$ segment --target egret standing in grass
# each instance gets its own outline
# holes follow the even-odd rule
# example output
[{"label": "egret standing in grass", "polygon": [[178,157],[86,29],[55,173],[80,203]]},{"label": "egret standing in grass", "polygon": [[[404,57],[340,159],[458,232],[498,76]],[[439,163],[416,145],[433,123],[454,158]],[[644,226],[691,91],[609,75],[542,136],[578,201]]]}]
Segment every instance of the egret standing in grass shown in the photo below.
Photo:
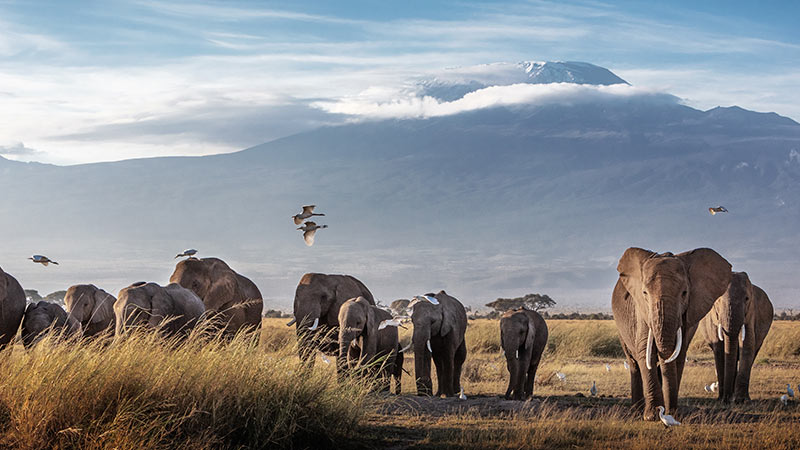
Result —
[{"label": "egret standing in grass", "polygon": [[298,214],[291,216],[291,217],[296,225],[301,225],[305,219],[307,219],[313,216],[325,216],[325,214],[319,213],[312,213],[316,205],[307,205],[302,207],[302,212]]},{"label": "egret standing in grass", "polygon": [[465,394],[464,395],[464,391],[463,387],[461,387],[459,395],[459,399],[462,400],[467,400],[467,398]]},{"label": "egret standing in grass", "polygon": [[610,372],[611,370],[611,366],[607,363],[605,363],[605,368],[607,372]]},{"label": "egret standing in grass", "polygon": [[780,398],[781,403],[785,406],[788,406],[789,399],[787,395],[786,394],[782,394]]},{"label": "egret standing in grass", "polygon": [[627,361],[625,361],[627,360],[623,361],[623,365],[626,370],[630,370],[630,367]]},{"label": "egret standing in grass", "polygon": [[59,265],[59,263],[48,258],[48,257],[41,255],[32,255],[34,256],[27,258],[35,263],[42,264],[43,266],[47,266],[51,263],[55,265]]},{"label": "egret standing in grass", "polygon": [[793,398],[794,398],[794,391],[791,386],[791,385],[787,383],[787,391],[788,397]]},{"label": "egret standing in grass", "polygon": [[556,376],[558,377],[560,381],[565,382],[566,378],[566,376],[564,373],[560,372],[556,372]]},{"label": "egret standing in grass", "polygon": [[593,381],[592,386],[590,389],[590,393],[593,397],[597,395],[597,389],[595,381]]},{"label": "egret standing in grass", "polygon": [[668,428],[674,426],[681,425],[681,423],[676,420],[670,415],[664,414],[665,410],[664,406],[658,406],[659,417],[662,423]]},{"label": "egret standing in grass", "polygon": [[312,246],[314,243],[314,238],[315,234],[318,229],[327,228],[327,225],[317,225],[315,222],[309,221],[296,229],[304,231],[303,237],[305,242],[307,246]]},{"label": "egret standing in grass", "polygon": [[175,256],[175,259],[182,257],[190,257],[195,255],[199,252],[195,249],[189,249],[185,250],[181,253]]}]

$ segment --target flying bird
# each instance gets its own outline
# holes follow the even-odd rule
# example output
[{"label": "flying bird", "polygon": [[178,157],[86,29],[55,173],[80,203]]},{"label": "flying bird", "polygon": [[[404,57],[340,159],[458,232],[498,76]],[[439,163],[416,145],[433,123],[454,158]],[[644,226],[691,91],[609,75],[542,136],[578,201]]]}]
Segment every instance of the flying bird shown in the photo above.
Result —
[{"label": "flying bird", "polygon": [[27,258],[35,263],[38,263],[44,265],[42,266],[47,266],[51,263],[57,265],[59,265],[59,263],[55,261],[51,260],[47,257],[42,255],[32,255],[34,256]]},{"label": "flying bird", "polygon": [[401,326],[401,321],[397,318],[391,318],[393,319],[388,319],[381,321],[378,327],[378,330],[382,330],[388,326],[398,327]]},{"label": "flying bird", "polygon": [[787,391],[788,397],[793,398],[794,398],[794,391],[791,386],[791,385],[787,383]]},{"label": "flying bird", "polygon": [[188,256],[190,257],[195,255],[199,252],[195,249],[188,249],[184,251],[176,256],[175,259]]},{"label": "flying bird", "polygon": [[312,246],[314,243],[314,237],[316,230],[329,227],[326,225],[317,225],[315,222],[309,221],[296,229],[304,231],[303,236],[305,242],[307,246]]},{"label": "flying bird", "polygon": [[665,410],[664,406],[658,406],[659,417],[664,426],[668,428],[674,426],[681,425],[681,423],[676,420],[670,415],[664,414]]},{"label": "flying bird", "polygon": [[301,225],[305,219],[307,219],[313,216],[325,216],[325,214],[317,213],[312,213],[316,205],[307,205],[302,207],[303,212],[292,216],[291,217],[296,225]]},{"label": "flying bird", "polygon": [[789,401],[788,395],[784,394],[780,397],[780,400],[784,406],[787,406]]},{"label": "flying bird", "polygon": [[595,381],[594,380],[592,386],[590,389],[590,393],[593,397],[597,395],[597,390]]},{"label": "flying bird", "polygon": [[718,206],[716,207],[709,207],[708,209],[711,215],[715,215],[718,213],[726,213],[729,211],[723,206]]}]

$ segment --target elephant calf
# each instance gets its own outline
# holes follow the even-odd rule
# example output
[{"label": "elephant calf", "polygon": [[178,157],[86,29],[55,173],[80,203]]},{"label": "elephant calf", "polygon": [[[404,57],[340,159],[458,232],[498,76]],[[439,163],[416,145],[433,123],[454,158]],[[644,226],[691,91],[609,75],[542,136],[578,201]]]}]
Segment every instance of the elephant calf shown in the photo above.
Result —
[{"label": "elephant calf", "polygon": [[510,376],[507,390],[505,394],[505,399],[524,400],[532,396],[535,375],[548,339],[548,330],[545,321],[537,312],[524,309],[519,309],[505,312],[500,320],[501,345],[505,355]]},{"label": "elephant calf", "polygon": [[22,322],[21,335],[25,348],[30,348],[45,336],[46,332],[51,328],[61,336],[65,337],[81,333],[81,324],[73,317],[68,314],[62,307],[57,304],[44,301],[40,301],[37,303],[32,303],[27,306]]},{"label": "elephant calf", "polygon": [[726,292],[716,300],[710,312],[703,318],[698,328],[700,338],[712,349],[715,359],[716,370],[719,386],[719,400],[726,402],[733,400],[738,402],[749,400],[749,385],[751,369],[757,354],[771,326],[773,318],[773,306],[765,292],[751,282],[746,272],[734,272]]},{"label": "elephant calf", "polygon": [[177,336],[186,337],[204,315],[205,309],[202,301],[195,293],[174,283],[162,287],[155,283],[138,282],[121,290],[114,307],[117,336],[124,334],[127,329],[135,327],[146,327],[159,328],[166,337]]},{"label": "elephant calf", "polygon": [[[394,375],[395,394],[400,394],[403,356],[399,349],[398,331],[396,326],[389,326],[379,329],[381,322],[392,319],[392,315],[372,304],[364,297],[359,296],[348,300],[341,306],[338,317],[339,329],[337,367],[341,372],[357,364],[352,360],[357,358],[359,363],[368,364],[381,364],[379,374],[382,380],[382,390],[389,390],[390,377]],[[352,350],[359,339],[361,340],[358,353]],[[386,359],[381,363],[381,357]]]},{"label": "elephant calf", "polygon": [[106,332],[113,333],[115,328],[115,317],[113,307],[116,300],[113,296],[91,284],[73,285],[67,291],[64,300],[67,312],[82,325],[83,336],[88,337],[99,335]]}]

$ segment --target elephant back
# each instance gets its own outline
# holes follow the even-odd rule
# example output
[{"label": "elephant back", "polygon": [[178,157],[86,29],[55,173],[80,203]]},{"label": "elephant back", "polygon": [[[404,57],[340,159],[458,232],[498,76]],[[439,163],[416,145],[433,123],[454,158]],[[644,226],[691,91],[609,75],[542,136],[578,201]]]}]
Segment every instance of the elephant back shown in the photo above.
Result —
[{"label": "elephant back", "polygon": [[23,319],[26,303],[24,290],[17,280],[11,275],[5,272],[0,267],[0,349],[4,348],[16,335]]}]

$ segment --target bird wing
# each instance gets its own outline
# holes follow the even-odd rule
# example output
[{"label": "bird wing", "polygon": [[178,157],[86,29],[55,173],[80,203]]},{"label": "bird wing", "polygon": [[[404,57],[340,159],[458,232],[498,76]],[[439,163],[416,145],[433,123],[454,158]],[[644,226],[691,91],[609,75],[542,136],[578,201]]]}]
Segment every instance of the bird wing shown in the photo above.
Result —
[{"label": "bird wing", "polygon": [[708,209],[711,215],[715,215],[716,213],[715,209],[713,207],[709,207]]},{"label": "bird wing", "polygon": [[53,261],[51,260],[50,262],[55,265],[59,265],[59,263],[55,261]]},{"label": "bird wing", "polygon": [[49,264],[49,262],[47,261],[41,261],[41,264],[45,265],[43,266],[48,266]]},{"label": "bird wing", "polygon": [[307,205],[302,207],[304,215],[305,213],[309,214],[312,213],[316,205]]},{"label": "bird wing", "polygon": [[294,216],[293,217],[294,223],[297,225],[301,225],[303,221],[303,219],[299,217],[301,215],[296,215]]},{"label": "bird wing", "polygon": [[305,231],[303,235],[304,239],[305,242],[307,246],[312,246],[314,243],[314,237],[316,230],[308,230],[310,231]]},{"label": "bird wing", "polygon": [[318,225],[314,222],[312,221],[308,221],[303,225],[306,227],[315,227]]}]

